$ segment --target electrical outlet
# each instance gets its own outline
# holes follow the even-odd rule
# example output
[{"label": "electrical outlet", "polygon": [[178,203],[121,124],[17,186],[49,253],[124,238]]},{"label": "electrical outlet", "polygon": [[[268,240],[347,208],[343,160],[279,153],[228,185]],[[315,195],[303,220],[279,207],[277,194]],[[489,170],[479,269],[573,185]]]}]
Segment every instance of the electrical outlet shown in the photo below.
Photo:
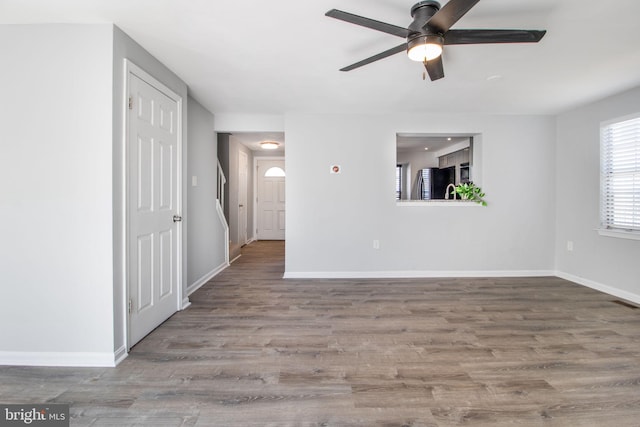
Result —
[{"label": "electrical outlet", "polygon": [[380,249],[380,241],[376,239],[377,240],[373,240],[373,249]]},{"label": "electrical outlet", "polygon": [[572,241],[567,241],[567,246],[566,244],[567,250],[568,251],[573,251],[574,249],[574,242]]}]

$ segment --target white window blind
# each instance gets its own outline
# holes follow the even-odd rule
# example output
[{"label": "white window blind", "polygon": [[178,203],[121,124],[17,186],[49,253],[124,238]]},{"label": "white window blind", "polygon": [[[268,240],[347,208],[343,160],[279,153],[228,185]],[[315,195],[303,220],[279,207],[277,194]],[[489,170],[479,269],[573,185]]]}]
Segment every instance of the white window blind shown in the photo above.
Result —
[{"label": "white window blind", "polygon": [[601,126],[601,176],[600,207],[601,227],[607,229],[640,232],[640,114],[636,116],[606,123]]},{"label": "white window blind", "polygon": [[431,169],[427,169],[423,169],[419,172],[422,176],[421,199],[424,200],[431,200]]}]

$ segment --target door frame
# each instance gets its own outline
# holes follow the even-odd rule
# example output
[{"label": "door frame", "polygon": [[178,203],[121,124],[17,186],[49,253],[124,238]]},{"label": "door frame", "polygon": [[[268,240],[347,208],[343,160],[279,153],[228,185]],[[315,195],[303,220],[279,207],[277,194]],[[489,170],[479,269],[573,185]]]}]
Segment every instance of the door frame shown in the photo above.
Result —
[{"label": "door frame", "polygon": [[[249,155],[245,152],[239,149],[238,154],[238,242],[241,247],[245,245],[249,242],[249,229],[250,225],[248,222],[248,208],[249,201],[248,197],[249,189],[249,181],[248,179],[250,170],[249,159]],[[240,167],[241,159],[244,155],[245,159],[245,178],[244,180],[245,188],[243,189],[241,184],[242,184],[240,177],[241,172]],[[243,208],[244,214],[244,224],[245,227],[243,235],[241,216],[240,203],[242,203],[241,196],[243,190],[245,192],[244,197],[245,199]]]},{"label": "door frame", "polygon": [[[284,162],[285,166],[285,175],[286,173],[286,163],[285,156],[253,156],[253,198],[253,224],[254,240],[258,241],[258,200],[257,202],[258,194],[258,181],[259,177],[257,172],[258,168],[258,160],[280,160]],[[286,205],[285,210],[286,212]]]},{"label": "door frame", "polygon": [[[164,84],[130,60],[124,58],[124,115],[123,137],[124,145],[123,149],[124,171],[124,198],[123,203],[125,216],[124,227],[124,251],[123,255],[124,267],[124,297],[122,301],[124,317],[124,335],[126,351],[131,350],[129,301],[130,283],[130,253],[129,248],[131,207],[129,203],[129,187],[130,183],[128,146],[130,142],[129,137],[130,124],[129,115],[130,78],[133,74],[171,99],[176,102],[177,164],[177,173],[176,205],[180,216],[184,213],[183,204],[183,137],[182,133],[183,125],[183,98]],[[183,221],[177,223],[176,235],[177,253],[176,263],[177,267],[176,300],[176,312],[183,308]]]}]

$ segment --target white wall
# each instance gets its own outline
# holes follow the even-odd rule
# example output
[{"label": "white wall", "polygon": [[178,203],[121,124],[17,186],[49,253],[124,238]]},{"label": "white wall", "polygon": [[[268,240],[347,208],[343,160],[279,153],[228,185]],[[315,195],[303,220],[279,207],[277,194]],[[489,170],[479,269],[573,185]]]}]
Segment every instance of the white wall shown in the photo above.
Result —
[{"label": "white wall", "polygon": [[[557,182],[556,189],[557,221],[555,245],[557,270],[561,276],[633,301],[640,303],[640,241],[599,236],[595,230],[599,225],[599,176],[600,165],[599,154],[600,122],[639,112],[640,87],[615,96],[610,97],[559,115],[557,119]],[[567,251],[567,241],[573,242],[573,251]]]},{"label": "white wall", "polygon": [[[555,119],[547,116],[417,115],[306,115],[288,114],[285,119],[287,176],[286,277],[449,275],[491,275],[550,274],[554,271],[555,191]],[[394,197],[396,150],[395,136],[397,132],[416,133],[480,133],[482,173],[473,177],[486,191],[488,207],[397,206]],[[332,164],[342,165],[342,173],[337,175],[328,173]],[[373,239],[380,240],[380,250],[373,249]]]},{"label": "white wall", "polygon": [[[187,249],[189,254],[187,267],[189,292],[195,290],[228,265],[225,255],[225,247],[227,243],[224,226],[224,218],[219,217],[216,195],[217,189],[217,139],[214,134],[214,116],[190,96],[188,102],[188,149],[189,153],[188,166],[188,191],[187,196],[189,217],[187,237]],[[194,176],[197,182],[193,185]]]},{"label": "white wall", "polygon": [[[53,24],[0,26],[0,44],[5,62],[0,71],[3,98],[0,102],[3,122],[0,132],[0,177],[4,183],[0,206],[4,215],[0,224],[3,237],[0,248],[0,364],[96,365],[111,366],[126,353],[124,249],[124,159],[123,118],[125,113],[124,58],[129,58],[184,98],[183,123],[186,123],[186,84],[112,24],[84,25]],[[185,149],[182,169],[186,175],[186,153]],[[186,269],[182,272],[186,296]],[[183,128],[183,141],[187,137],[186,124]],[[183,248],[184,263],[186,268],[186,249]]]},{"label": "white wall", "polygon": [[280,132],[284,130],[284,116],[280,115],[258,114],[226,113],[217,113],[215,121],[215,130],[218,132],[223,132],[227,133],[232,132]]},{"label": "white wall", "polygon": [[113,260],[112,169],[112,25],[0,25],[0,48],[4,63],[0,70],[0,117],[0,180],[2,187],[0,202],[0,327],[0,363],[113,364]]}]

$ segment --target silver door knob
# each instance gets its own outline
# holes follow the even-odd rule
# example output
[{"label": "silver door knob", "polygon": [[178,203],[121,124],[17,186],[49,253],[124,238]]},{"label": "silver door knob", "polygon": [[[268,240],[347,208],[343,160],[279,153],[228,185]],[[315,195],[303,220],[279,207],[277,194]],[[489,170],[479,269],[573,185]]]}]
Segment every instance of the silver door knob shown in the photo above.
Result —
[{"label": "silver door knob", "polygon": [[174,223],[176,222],[180,222],[182,221],[182,217],[178,215],[174,215],[173,217],[173,221]]}]

